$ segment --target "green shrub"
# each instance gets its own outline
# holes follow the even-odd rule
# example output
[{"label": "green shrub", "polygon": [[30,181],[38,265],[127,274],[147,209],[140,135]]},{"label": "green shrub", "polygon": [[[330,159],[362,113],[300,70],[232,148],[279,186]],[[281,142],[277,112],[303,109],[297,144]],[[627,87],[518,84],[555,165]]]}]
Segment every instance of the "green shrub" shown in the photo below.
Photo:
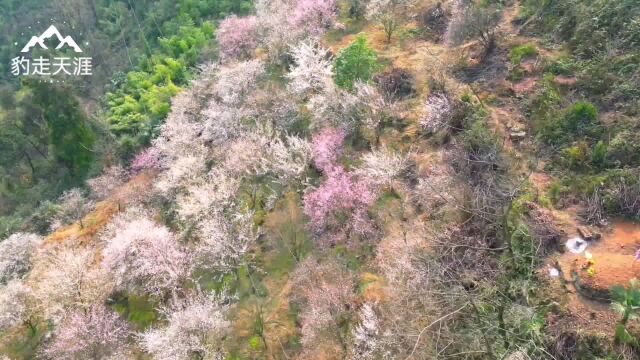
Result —
[{"label": "green shrub", "polygon": [[379,67],[377,57],[377,53],[368,45],[364,36],[359,36],[353,43],[339,53],[335,61],[335,81],[337,85],[343,88],[351,90],[354,84],[357,80],[368,82]]},{"label": "green shrub", "polygon": [[616,325],[615,336],[617,341],[627,344],[637,344],[637,339],[628,331],[627,327],[629,320],[637,319],[640,314],[640,282],[636,279],[632,279],[629,283],[628,289],[623,286],[614,286],[611,290],[612,308],[622,316],[621,321]]},{"label": "green shrub", "polygon": [[626,165],[633,166],[640,164],[640,136],[636,130],[624,129],[616,134],[609,143],[606,156],[606,161],[612,166],[621,167]]},{"label": "green shrub", "polygon": [[553,60],[548,63],[545,69],[547,73],[548,72],[554,75],[570,75],[575,72],[578,65],[572,58],[565,56]]},{"label": "green shrub", "polygon": [[536,48],[533,44],[523,44],[512,48],[509,54],[510,61],[515,65],[519,65],[523,59],[535,56],[539,53]]},{"label": "green shrub", "polygon": [[565,166],[571,169],[580,169],[585,167],[588,163],[588,159],[589,157],[587,144],[582,141],[575,145],[567,148],[563,149],[561,153],[561,159]]},{"label": "green shrub", "polygon": [[585,138],[593,138],[597,139],[601,134],[602,130],[598,122],[598,112],[594,105],[586,102],[578,102],[568,108],[560,114],[560,119],[546,119],[540,132],[543,139],[546,143],[553,145],[560,145],[570,143],[576,139]]},{"label": "green shrub", "polygon": [[591,164],[595,167],[599,169],[606,167],[607,145],[601,140],[595,145],[591,153]]}]

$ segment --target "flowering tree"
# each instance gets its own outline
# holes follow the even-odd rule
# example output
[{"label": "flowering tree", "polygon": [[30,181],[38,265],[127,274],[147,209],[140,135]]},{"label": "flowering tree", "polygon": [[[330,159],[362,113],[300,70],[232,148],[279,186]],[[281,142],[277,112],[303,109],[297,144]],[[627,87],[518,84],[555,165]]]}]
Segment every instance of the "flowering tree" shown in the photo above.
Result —
[{"label": "flowering tree", "polygon": [[318,233],[329,232],[328,241],[333,244],[342,238],[349,238],[352,232],[361,235],[369,235],[374,231],[367,212],[368,207],[375,201],[376,195],[367,181],[357,179],[354,175],[347,173],[341,166],[334,166],[327,174],[325,181],[317,188],[307,193],[304,198],[304,212],[310,219],[310,227]]},{"label": "flowering tree", "polygon": [[303,30],[299,27],[294,25],[290,20],[296,0],[255,0],[255,6],[258,23],[260,43],[268,52],[269,57],[272,62],[282,62],[286,51],[290,44],[295,43],[304,36]]},{"label": "flowering tree", "polygon": [[167,327],[150,329],[141,335],[141,347],[157,360],[187,360],[195,358],[204,359],[221,359],[224,354],[221,348],[221,342],[228,330],[229,324],[225,319],[227,307],[220,298],[212,296],[199,294],[174,303],[170,308],[163,310],[168,322]]},{"label": "flowering tree", "polygon": [[405,170],[408,164],[407,159],[405,156],[393,152],[386,147],[382,147],[366,154],[362,158],[362,163],[355,172],[363,178],[367,179],[369,183],[377,185],[386,186],[390,185],[393,180]]},{"label": "flowering tree", "polygon": [[271,173],[277,178],[280,183],[285,184],[292,180],[297,180],[301,179],[308,169],[312,156],[312,144],[306,140],[292,135],[288,135],[282,140],[279,136],[272,139],[267,145],[266,151],[261,159],[262,168]]},{"label": "flowering tree", "polygon": [[307,106],[312,113],[313,119],[312,127],[317,129],[328,126],[334,126],[342,128],[350,132],[355,130],[356,124],[359,117],[357,112],[358,98],[350,92],[342,89],[332,82],[323,87],[320,92],[313,94],[310,98]]},{"label": "flowering tree", "polygon": [[266,145],[270,139],[258,132],[252,132],[243,134],[229,144],[227,153],[221,166],[230,173],[234,177],[241,177],[253,174],[260,168],[260,163],[262,155],[265,151]]},{"label": "flowering tree", "polygon": [[253,218],[253,213],[242,214],[236,212],[230,218],[220,213],[214,214],[203,220],[199,226],[199,233],[201,241],[196,248],[196,254],[198,263],[201,267],[210,269],[215,271],[230,272],[237,270],[242,264],[244,260],[244,256],[255,242],[257,238],[257,233],[254,229]]},{"label": "flowering tree", "polygon": [[424,113],[419,121],[422,127],[431,132],[436,132],[448,126],[448,122],[451,114],[452,108],[449,100],[446,94],[436,93],[428,97],[424,106]]},{"label": "flowering tree", "polygon": [[307,32],[314,35],[322,34],[326,29],[330,28],[333,24],[337,15],[337,0],[296,0],[292,16],[290,19],[290,23],[297,27],[302,28]]},{"label": "flowering tree", "polygon": [[132,173],[135,174],[139,173],[147,169],[162,169],[162,155],[159,149],[153,146],[145,149],[136,155],[133,160],[130,167]]},{"label": "flowering tree", "polygon": [[328,51],[315,42],[303,41],[291,48],[291,53],[295,65],[292,67],[290,72],[286,75],[290,82],[289,87],[294,93],[301,94],[306,94],[319,91],[332,82],[333,72],[333,66],[331,57]]},{"label": "flowering tree", "polygon": [[221,103],[230,106],[236,106],[242,103],[246,99],[248,94],[256,88],[258,80],[265,74],[265,65],[259,60],[256,59],[228,65],[221,68],[219,72],[217,81],[214,87],[215,95],[220,99]]},{"label": "flowering tree", "polygon": [[299,105],[296,97],[291,96],[290,92],[284,89],[277,87],[269,87],[264,89],[259,89],[253,93],[249,100],[250,106],[255,111],[254,118],[257,123],[263,123],[277,131],[285,132],[290,130],[293,125],[301,119],[301,114]]},{"label": "flowering tree", "polygon": [[44,352],[49,357],[55,359],[104,359],[109,357],[122,358],[129,333],[128,325],[116,313],[102,305],[94,305],[86,310],[77,310],[66,316],[56,329],[53,340]]},{"label": "flowering tree", "polygon": [[206,158],[199,156],[186,156],[178,158],[173,161],[166,171],[162,173],[159,179],[155,184],[155,187],[163,193],[168,194],[173,192],[178,189],[183,188],[197,181],[206,172]]},{"label": "flowering tree", "polygon": [[351,232],[361,235],[370,234],[373,230],[367,211],[368,207],[375,201],[376,195],[369,182],[345,171],[337,162],[342,152],[344,139],[344,131],[328,128],[313,136],[312,147],[315,165],[326,175],[324,182],[318,187],[306,193],[304,199],[304,212],[310,219],[310,227],[319,234],[328,230],[330,233],[329,240],[331,244],[343,237],[349,237]]},{"label": "flowering tree", "polygon": [[380,346],[379,341],[380,326],[378,317],[374,309],[374,304],[370,303],[366,303],[361,307],[359,315],[360,321],[353,331],[354,345],[352,351],[352,355],[351,359],[356,360],[363,360],[374,359],[376,352]]},{"label": "flowering tree", "polygon": [[342,154],[345,136],[345,132],[341,129],[329,128],[325,128],[313,136],[312,141],[312,149],[315,166],[322,171],[328,172],[336,165],[337,161]]},{"label": "flowering tree", "polygon": [[250,56],[252,51],[257,47],[257,20],[255,16],[239,17],[232,15],[223,20],[218,27],[217,35],[217,39],[220,49],[221,56],[223,60],[235,59]]},{"label": "flowering tree", "polygon": [[413,0],[370,0],[367,9],[366,14],[369,19],[378,21],[382,24],[386,37],[387,43],[390,43],[394,32],[395,32],[399,25],[399,20],[402,10],[413,2]]},{"label": "flowering tree", "polygon": [[127,171],[117,164],[104,170],[103,174],[93,179],[87,180],[87,184],[91,190],[92,194],[99,199],[107,198],[114,190],[122,185],[127,179],[128,175]]},{"label": "flowering tree", "polygon": [[308,258],[297,267],[292,278],[296,287],[297,300],[302,304],[301,321],[302,342],[305,347],[310,347],[319,342],[319,338],[324,335],[338,341],[346,353],[346,335],[341,329],[340,322],[349,312],[355,299],[353,280],[348,272],[341,268],[338,264],[331,262],[320,262],[313,258]]},{"label": "flowering tree", "polygon": [[32,263],[32,255],[35,249],[42,241],[41,237],[35,234],[23,233],[17,233],[10,236],[0,243],[0,284],[4,284],[13,279],[20,278],[31,269]]},{"label": "flowering tree", "polygon": [[219,213],[233,203],[236,194],[240,185],[240,179],[232,176],[233,175],[221,168],[213,168],[211,172],[193,184],[185,187],[184,192],[177,198],[178,214],[183,221],[188,222],[196,222],[211,213]]},{"label": "flowering tree", "polygon": [[54,229],[66,224],[69,224],[78,220],[82,228],[84,225],[81,219],[94,208],[95,203],[86,198],[82,190],[75,188],[62,193],[64,194],[59,199],[59,210],[56,215],[52,226]]},{"label": "flowering tree", "polygon": [[39,254],[31,273],[30,280],[33,285],[34,295],[37,300],[36,306],[46,319],[50,319],[57,323],[68,313],[69,308],[85,308],[92,304],[104,301],[114,288],[108,277],[99,266],[94,265],[95,254],[92,250],[81,248],[67,248],[58,246],[46,250]]},{"label": "flowering tree", "polygon": [[103,266],[113,277],[118,287],[133,291],[143,291],[153,295],[160,296],[167,292],[176,290],[187,278],[189,274],[189,261],[188,256],[177,242],[173,234],[164,226],[159,225],[145,218],[131,220],[121,228],[116,230],[114,235],[106,239],[107,243],[103,253]]},{"label": "flowering tree", "polygon": [[25,322],[29,310],[28,305],[29,299],[32,295],[31,289],[23,284],[22,281],[16,279],[11,281],[3,287],[0,287],[0,332],[1,332],[11,327]]},{"label": "flowering tree", "polygon": [[308,168],[311,158],[311,144],[307,140],[291,135],[282,136],[278,132],[268,135],[261,133],[263,131],[257,131],[244,134],[230,144],[223,165],[224,170],[235,176],[257,175],[261,176],[268,174],[273,175],[277,181],[285,184],[294,179],[300,179]]}]

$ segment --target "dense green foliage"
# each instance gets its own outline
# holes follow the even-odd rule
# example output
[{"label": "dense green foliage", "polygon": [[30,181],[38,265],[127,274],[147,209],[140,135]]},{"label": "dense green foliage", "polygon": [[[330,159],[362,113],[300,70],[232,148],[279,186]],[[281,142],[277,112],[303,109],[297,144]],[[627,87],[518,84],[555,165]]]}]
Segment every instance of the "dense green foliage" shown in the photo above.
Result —
[{"label": "dense green foliage", "polygon": [[640,53],[640,2],[633,0],[526,0],[524,4],[523,17],[535,16],[532,29],[537,33],[547,35],[552,34],[556,39],[568,42],[572,52],[572,57],[563,60],[564,70],[568,70],[577,76],[581,90],[599,105],[607,107],[618,107],[633,112],[638,112],[639,101]]},{"label": "dense green foliage", "polygon": [[352,89],[357,80],[366,82],[370,80],[378,68],[377,55],[375,51],[368,45],[365,37],[360,36],[349,46],[340,52],[335,61],[335,81],[338,86],[347,89]]},{"label": "dense green foliage", "polygon": [[0,214],[0,234],[7,232],[19,225],[18,219],[22,216],[27,216],[42,198],[51,198],[67,186],[75,184],[82,180],[92,166],[95,156],[94,146],[96,137],[70,88],[57,86],[29,79],[18,93],[7,92],[3,93],[0,111],[0,155],[2,162],[0,169],[0,201],[3,205]]},{"label": "dense green foliage", "polygon": [[209,23],[205,23],[199,27],[189,25],[180,27],[177,34],[169,38],[160,38],[160,48],[149,58],[142,62],[140,70],[129,72],[116,91],[107,93],[108,116],[107,121],[113,133],[120,138],[121,149],[125,155],[130,154],[151,138],[153,130],[168,113],[170,108],[170,99],[181,89],[177,86],[187,83],[188,77],[188,69],[195,64],[199,52],[213,35],[213,26]]}]

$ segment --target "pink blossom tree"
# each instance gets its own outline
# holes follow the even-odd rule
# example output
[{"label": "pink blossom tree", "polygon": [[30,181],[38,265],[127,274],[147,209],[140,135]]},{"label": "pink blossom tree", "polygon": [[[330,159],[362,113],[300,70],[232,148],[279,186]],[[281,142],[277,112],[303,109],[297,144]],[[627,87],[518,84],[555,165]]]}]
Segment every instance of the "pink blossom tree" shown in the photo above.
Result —
[{"label": "pink blossom tree", "polygon": [[85,311],[81,310],[74,311],[64,318],[56,330],[52,342],[45,350],[45,354],[49,357],[55,359],[104,359],[109,357],[122,358],[129,331],[127,324],[116,313],[102,305],[94,305]]},{"label": "pink blossom tree", "polygon": [[217,38],[222,59],[226,61],[233,59],[248,57],[258,44],[257,39],[257,20],[255,16],[239,17],[232,15],[222,21],[219,26],[217,33]]},{"label": "pink blossom tree", "polygon": [[369,183],[358,179],[353,175],[347,172],[340,166],[334,166],[327,174],[325,181],[317,188],[307,193],[304,199],[304,213],[310,218],[310,228],[319,234],[328,233],[328,240],[331,245],[343,238],[349,239],[352,233],[362,236],[372,235],[374,229],[368,214],[368,207],[376,200],[376,195]]},{"label": "pink blossom tree", "polygon": [[130,168],[132,173],[135,174],[139,173],[147,169],[162,169],[162,164],[161,160],[162,158],[162,154],[158,148],[152,146],[142,151],[135,156],[131,164]]},{"label": "pink blossom tree", "polygon": [[322,171],[326,177],[320,186],[308,192],[304,198],[304,213],[310,218],[310,228],[319,234],[328,233],[329,244],[333,244],[342,238],[349,238],[352,233],[363,236],[373,233],[373,227],[368,215],[368,207],[376,200],[376,193],[370,182],[365,179],[360,179],[354,174],[348,172],[337,162],[343,150],[344,131],[327,128],[314,136],[312,140],[312,148],[316,167]]},{"label": "pink blossom tree", "polygon": [[309,33],[313,35],[317,35],[321,34],[333,25],[334,22],[337,15],[337,0],[297,0],[295,4],[292,17],[290,19],[290,23],[295,26],[304,29]]},{"label": "pink blossom tree", "polygon": [[342,154],[345,136],[345,132],[341,129],[329,128],[325,128],[313,136],[312,141],[312,150],[315,166],[320,170],[325,172],[329,171],[331,167],[334,167],[337,161]]}]

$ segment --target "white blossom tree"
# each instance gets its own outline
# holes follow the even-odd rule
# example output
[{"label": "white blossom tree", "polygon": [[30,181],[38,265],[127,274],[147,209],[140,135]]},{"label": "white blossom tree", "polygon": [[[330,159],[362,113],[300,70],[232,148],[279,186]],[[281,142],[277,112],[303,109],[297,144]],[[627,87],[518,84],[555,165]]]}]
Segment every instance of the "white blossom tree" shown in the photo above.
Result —
[{"label": "white blossom tree", "polygon": [[200,177],[206,173],[206,160],[204,157],[196,156],[183,156],[185,157],[180,157],[173,161],[166,171],[165,171],[159,176],[159,180],[155,183],[155,187],[161,192],[165,194],[170,194],[179,189],[187,186],[198,181]]},{"label": "white blossom tree", "polygon": [[221,213],[214,213],[200,223],[198,229],[200,239],[200,243],[196,246],[195,252],[197,257],[197,262],[200,267],[223,272],[232,272],[237,270],[245,261],[244,257],[256,240],[258,235],[254,228],[252,212],[244,214],[234,211],[232,215],[225,215]]},{"label": "white blossom tree", "polygon": [[174,235],[165,227],[145,218],[132,219],[121,228],[116,230],[114,235],[105,239],[106,245],[103,254],[103,266],[112,276],[118,288],[134,291],[142,291],[156,296],[160,296],[177,290],[189,276],[189,256],[178,243]]},{"label": "white blossom tree", "polygon": [[451,104],[446,94],[441,93],[437,93],[429,96],[425,102],[424,107],[423,114],[419,120],[422,127],[429,132],[436,132],[447,127],[449,122],[452,110]]},{"label": "white blossom tree", "polygon": [[94,359],[122,359],[126,357],[126,343],[130,332],[127,324],[117,313],[103,305],[94,305],[84,310],[76,310],[68,314],[62,321],[55,330],[52,342],[48,345],[44,352],[49,357],[53,359],[69,360]]},{"label": "white blossom tree", "polygon": [[335,263],[326,261],[320,262],[313,258],[309,257],[298,266],[294,274],[294,283],[300,298],[298,301],[302,302],[301,322],[302,342],[305,347],[311,347],[319,342],[321,337],[326,336],[330,339],[337,340],[345,353],[347,350],[346,340],[347,334],[343,333],[339,324],[341,318],[350,312],[355,296],[353,290],[353,280],[348,272]]},{"label": "white blossom tree", "polygon": [[102,175],[92,179],[87,180],[87,184],[91,190],[91,192],[97,199],[103,199],[110,195],[113,191],[126,182],[129,173],[119,165],[115,165],[105,169]]},{"label": "white blossom tree", "polygon": [[378,338],[380,334],[380,322],[375,310],[375,304],[369,303],[365,303],[361,308],[359,314],[359,323],[352,332],[354,340],[354,344],[352,351],[351,359],[356,360],[365,360],[374,359],[376,352],[380,346]]},{"label": "white blossom tree", "polygon": [[333,82],[333,68],[332,59],[329,51],[321,47],[317,42],[306,40],[299,43],[295,46],[291,48],[291,55],[295,64],[286,76],[290,80],[289,87],[292,92],[297,94],[304,95],[321,90]]},{"label": "white blossom tree", "polygon": [[258,175],[262,175],[262,160],[266,151],[270,139],[260,131],[248,132],[243,134],[229,144],[227,153],[221,166],[233,176],[240,177],[254,174]]},{"label": "white blossom tree", "polygon": [[59,209],[52,224],[52,228],[55,229],[63,225],[66,225],[78,221],[81,227],[85,226],[83,225],[82,218],[95,207],[95,203],[87,198],[82,190],[77,188],[74,188],[63,193],[59,200]]},{"label": "white blossom tree", "polygon": [[392,151],[386,147],[381,147],[363,155],[362,160],[362,164],[356,169],[356,173],[362,177],[367,179],[369,183],[370,183],[382,186],[389,186],[394,179],[399,176],[408,165],[407,158],[406,156]]},{"label": "white blossom tree", "polygon": [[187,360],[195,358],[215,360],[222,359],[224,354],[221,344],[222,339],[228,332],[230,325],[226,318],[227,306],[222,298],[211,295],[198,294],[185,299],[176,301],[168,308],[162,310],[166,317],[168,323],[166,327],[151,329],[140,335],[140,344],[145,351],[152,355],[154,360]]},{"label": "white blossom tree", "polygon": [[286,135],[283,141],[280,137],[276,137],[269,142],[261,158],[261,165],[267,172],[271,172],[281,184],[286,184],[293,180],[301,180],[306,172],[312,159],[312,147],[310,142],[304,139],[290,135]]},{"label": "white blossom tree", "polygon": [[255,5],[259,35],[261,44],[268,52],[269,57],[272,62],[277,62],[282,60],[283,55],[290,44],[295,43],[304,36],[304,29],[293,24],[289,19],[293,11],[294,4],[294,0],[256,0]]},{"label": "white blossom tree", "polygon": [[336,86],[334,82],[326,84],[319,92],[314,94],[310,97],[307,105],[313,117],[312,128],[318,129],[329,126],[337,127],[352,131],[355,129],[358,117],[356,105],[358,104],[358,98],[353,94]]},{"label": "white blossom tree", "polygon": [[1,332],[11,327],[27,322],[28,313],[30,310],[28,305],[32,294],[32,290],[20,280],[14,279],[1,288],[0,286],[0,332]]},{"label": "white blossom tree", "polygon": [[32,265],[32,257],[33,253],[42,240],[39,235],[27,233],[17,233],[10,236],[0,243],[0,284],[6,283],[11,280],[21,277],[31,269]]},{"label": "white blossom tree", "polygon": [[104,301],[113,289],[113,284],[109,278],[95,262],[95,254],[91,249],[81,248],[69,248],[60,246],[43,250],[34,262],[36,265],[32,271],[30,278],[39,311],[46,319],[50,319],[57,323],[63,318],[70,308],[86,308],[92,304]]},{"label": "white blossom tree", "polygon": [[197,222],[210,213],[216,213],[221,211],[232,204],[235,199],[236,194],[240,185],[240,179],[232,176],[227,172],[220,168],[213,168],[207,176],[203,176],[198,182],[186,187],[183,193],[177,197],[178,214],[183,221],[188,222]]},{"label": "white blossom tree", "polygon": [[235,63],[220,68],[217,79],[213,89],[216,95],[223,104],[231,106],[237,106],[247,97],[248,93],[255,89],[258,81],[265,73],[265,65],[259,60],[254,60]]}]

